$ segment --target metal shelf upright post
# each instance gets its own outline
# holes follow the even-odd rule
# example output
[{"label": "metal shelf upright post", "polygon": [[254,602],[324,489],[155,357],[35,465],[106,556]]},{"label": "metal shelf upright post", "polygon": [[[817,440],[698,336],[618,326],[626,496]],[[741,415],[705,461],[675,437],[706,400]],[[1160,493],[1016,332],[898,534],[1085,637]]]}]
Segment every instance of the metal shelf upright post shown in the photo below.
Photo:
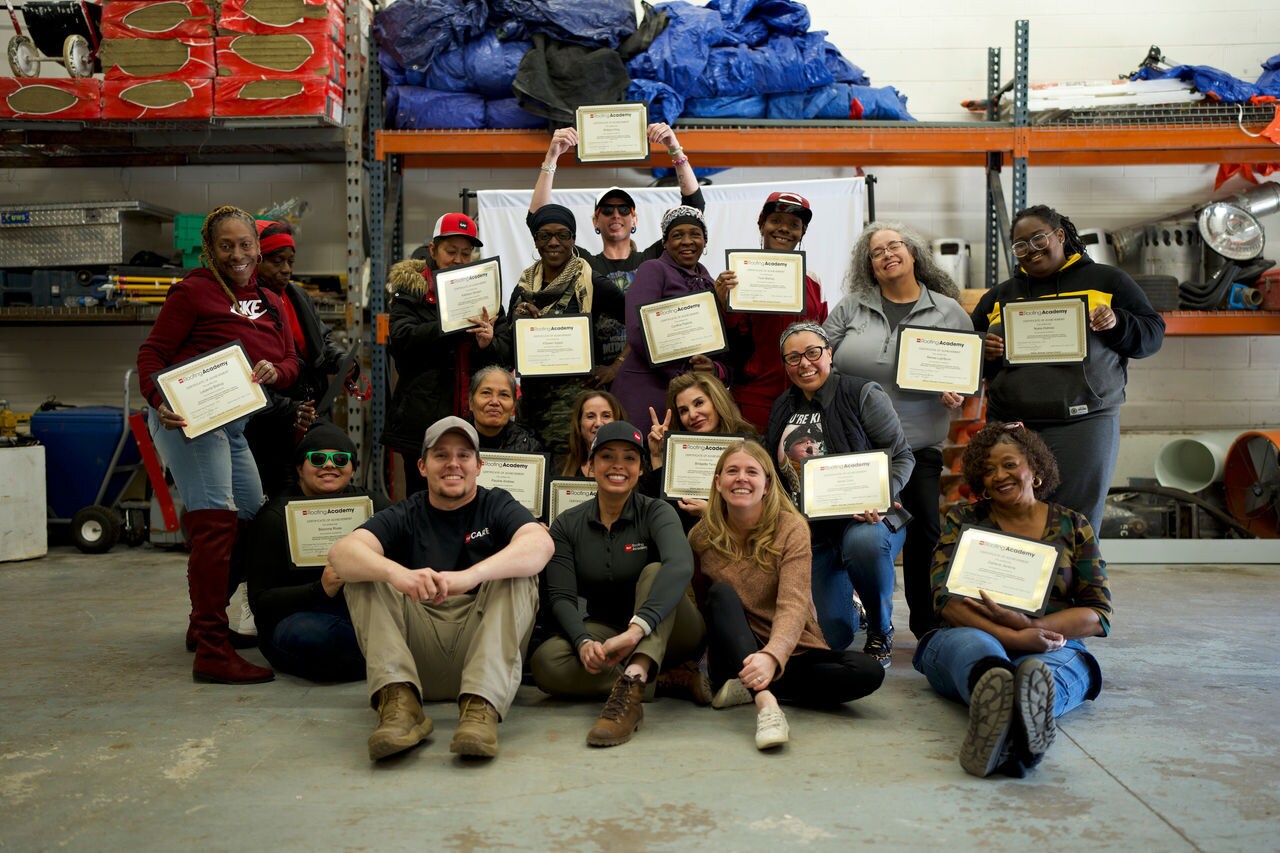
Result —
[{"label": "metal shelf upright post", "polygon": [[[385,196],[387,164],[381,159],[371,157],[363,163],[369,184],[369,269],[368,306],[374,329],[372,336],[370,378],[372,390],[369,445],[370,449],[367,485],[371,491],[387,492],[381,436],[386,416],[386,391],[388,380],[387,349],[384,331],[387,327],[385,286],[387,270],[387,254],[385,224]],[[375,152],[375,138],[384,121],[384,105],[380,67],[376,59],[377,48],[370,34],[368,38],[370,60],[368,79],[370,96],[368,100],[365,155]]]},{"label": "metal shelf upright post", "polygon": [[[347,233],[346,262],[347,282],[347,308],[346,325],[349,341],[362,341],[364,336],[364,309],[366,298],[363,286],[366,259],[364,203],[366,184],[364,176],[365,153],[371,149],[371,139],[366,139],[365,116],[371,100],[367,77],[376,69],[376,63],[370,63],[368,32],[372,10],[367,3],[353,1],[346,6],[345,79],[343,114],[345,205]],[[359,400],[347,395],[347,431],[360,454],[365,445],[365,411]]]}]

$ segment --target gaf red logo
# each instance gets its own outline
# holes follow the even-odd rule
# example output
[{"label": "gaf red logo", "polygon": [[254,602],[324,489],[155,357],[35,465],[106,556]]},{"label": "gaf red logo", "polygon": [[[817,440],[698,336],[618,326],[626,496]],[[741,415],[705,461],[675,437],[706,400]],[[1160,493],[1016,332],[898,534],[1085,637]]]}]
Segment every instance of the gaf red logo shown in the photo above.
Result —
[{"label": "gaf red logo", "polygon": [[308,514],[308,510],[303,509],[301,512],[302,515],[305,516]]},{"label": "gaf red logo", "polygon": [[633,438],[637,443],[641,443],[642,439],[641,433],[638,431],[633,431]]},{"label": "gaf red logo", "polygon": [[629,543],[624,546],[624,551],[628,553],[635,551],[642,551],[647,550],[647,545],[644,543]]}]

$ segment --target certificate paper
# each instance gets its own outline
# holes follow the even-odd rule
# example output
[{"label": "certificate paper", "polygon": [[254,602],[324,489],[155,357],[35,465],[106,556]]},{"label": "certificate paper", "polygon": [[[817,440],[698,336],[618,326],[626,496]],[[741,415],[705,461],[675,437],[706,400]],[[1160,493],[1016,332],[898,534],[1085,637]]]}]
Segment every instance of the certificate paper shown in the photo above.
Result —
[{"label": "certificate paper", "polygon": [[801,471],[801,512],[810,519],[848,516],[874,510],[885,512],[891,507],[890,467],[888,454],[881,450],[867,452],[837,454],[805,459]]},{"label": "certificate paper", "polygon": [[550,481],[548,488],[548,524],[552,523],[558,515],[573,507],[586,502],[596,497],[598,486],[594,479],[586,478],[558,478]]},{"label": "certificate paper", "polygon": [[1088,352],[1088,302],[1086,296],[1018,301],[1002,305],[1002,312],[1005,337],[1005,363],[1012,365],[1035,363],[1067,363],[1084,361]]},{"label": "certificate paper", "polygon": [[662,497],[668,499],[692,498],[709,499],[713,484],[715,469],[722,454],[727,447],[744,439],[740,434],[669,433],[665,439],[662,484]]},{"label": "certificate paper", "polygon": [[983,336],[976,333],[928,327],[901,326],[899,333],[896,374],[896,386],[902,390],[940,393],[949,392],[972,395],[978,392],[982,377],[982,358]]},{"label": "certificate paper", "polygon": [[267,400],[261,385],[252,380],[253,371],[242,344],[238,341],[183,362],[155,375],[155,382],[169,408],[182,417],[187,424],[182,430],[187,439],[193,439],[265,407]]},{"label": "certificate paper", "polygon": [[500,488],[508,492],[537,518],[542,517],[545,504],[547,457],[542,454],[487,451],[482,452],[483,464],[477,480],[478,485],[491,489]]},{"label": "certificate paper", "polygon": [[515,362],[517,373],[523,377],[571,376],[589,374],[593,367],[593,329],[590,316],[585,314],[572,314],[541,318],[516,318],[514,322]]},{"label": "certificate paper", "polygon": [[714,291],[708,290],[685,296],[655,302],[640,306],[639,311],[650,362],[656,364],[690,358],[695,355],[719,352],[726,348],[725,333]]},{"label": "certificate paper", "polygon": [[1045,610],[1061,552],[1060,546],[1033,539],[1006,534],[966,524],[962,529],[949,566],[944,589],[947,594],[980,599],[980,589],[997,603],[1031,615],[1042,615]]},{"label": "certificate paper", "polygon": [[487,309],[490,318],[497,318],[500,309],[501,299],[501,276],[498,258],[490,258],[433,272],[439,310],[442,333],[451,333],[474,327],[471,317],[481,317],[482,309]]},{"label": "certificate paper", "polygon": [[322,499],[300,499],[286,503],[286,526],[292,563],[300,567],[326,565],[329,548],[369,519],[373,513],[373,501],[365,495]]},{"label": "certificate paper", "polygon": [[625,103],[579,107],[576,112],[576,127],[579,139],[576,150],[578,161],[584,163],[597,162],[646,160],[649,155],[647,107],[642,101]]},{"label": "certificate paper", "polygon": [[728,306],[731,310],[744,312],[800,314],[805,308],[805,252],[742,250],[726,250],[726,268],[737,275],[738,284],[728,292]]}]

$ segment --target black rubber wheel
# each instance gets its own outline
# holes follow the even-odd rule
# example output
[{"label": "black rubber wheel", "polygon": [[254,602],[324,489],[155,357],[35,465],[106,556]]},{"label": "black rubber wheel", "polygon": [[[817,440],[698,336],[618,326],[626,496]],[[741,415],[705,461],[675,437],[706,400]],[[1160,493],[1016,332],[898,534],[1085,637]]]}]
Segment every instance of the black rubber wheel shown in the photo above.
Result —
[{"label": "black rubber wheel", "polygon": [[140,509],[127,509],[126,525],[121,530],[120,537],[123,542],[132,547],[136,547],[148,541],[149,533],[146,513]]},{"label": "black rubber wheel", "polygon": [[71,536],[76,547],[84,553],[99,554],[107,552],[115,545],[119,538],[121,524],[117,515],[111,510],[100,505],[91,505],[78,511],[72,519],[71,528]]},{"label": "black rubber wheel", "polygon": [[1179,301],[1178,282],[1176,277],[1167,275],[1147,274],[1134,275],[1134,280],[1144,292],[1155,310],[1160,311],[1174,311],[1179,309]]}]

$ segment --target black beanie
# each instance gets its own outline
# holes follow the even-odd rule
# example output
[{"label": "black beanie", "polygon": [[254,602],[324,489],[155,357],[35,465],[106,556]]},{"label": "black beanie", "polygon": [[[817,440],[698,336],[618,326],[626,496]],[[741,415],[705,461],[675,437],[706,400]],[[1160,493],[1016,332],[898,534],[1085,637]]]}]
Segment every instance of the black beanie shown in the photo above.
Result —
[{"label": "black beanie", "polygon": [[324,422],[310,429],[298,444],[295,453],[295,462],[300,465],[307,454],[313,451],[326,450],[332,450],[343,451],[351,454],[354,466],[356,454],[356,446],[344,430],[331,423]]},{"label": "black beanie", "polygon": [[535,234],[544,226],[548,224],[561,224],[573,232],[576,241],[576,220],[571,210],[559,204],[550,203],[544,205],[534,212],[529,221],[529,227],[531,234]]}]

